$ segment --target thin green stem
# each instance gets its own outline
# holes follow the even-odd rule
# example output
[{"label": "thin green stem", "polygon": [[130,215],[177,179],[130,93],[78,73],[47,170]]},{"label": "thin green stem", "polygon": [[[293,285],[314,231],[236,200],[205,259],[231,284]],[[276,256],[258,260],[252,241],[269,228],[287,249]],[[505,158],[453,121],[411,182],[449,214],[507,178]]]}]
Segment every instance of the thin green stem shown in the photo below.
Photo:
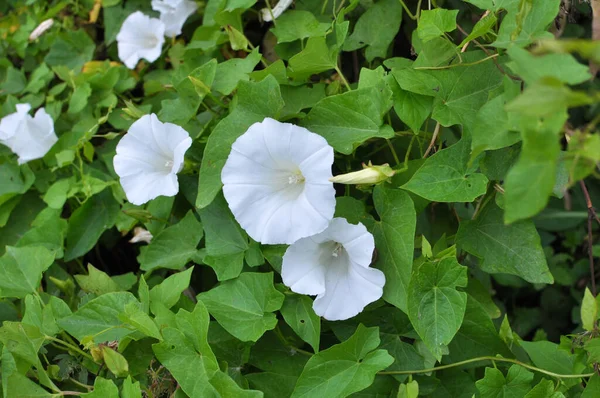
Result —
[{"label": "thin green stem", "polygon": [[78,347],[76,346],[59,339],[49,336],[45,335],[47,336],[44,336],[45,339],[51,341],[76,352],[87,358],[92,360],[93,362],[93,357],[89,354],[82,350]]},{"label": "thin green stem", "polygon": [[503,362],[515,364],[523,367],[527,369],[553,377],[561,379],[562,378],[585,378],[594,376],[595,373],[579,374],[559,374],[529,365],[517,360],[513,359],[489,356],[483,356],[481,357],[473,358],[451,364],[426,369],[401,371],[388,371],[378,372],[379,375],[407,375],[412,374],[427,373],[440,370],[448,369],[476,362],[484,361]]},{"label": "thin green stem", "polygon": [[494,54],[492,55],[484,58],[480,60],[468,63],[459,63],[445,66],[433,67],[416,67],[413,69],[424,70],[438,70],[449,69],[462,66],[471,66],[482,63],[488,60],[495,58],[499,56],[499,54]]},{"label": "thin green stem", "polygon": [[350,91],[352,90],[348,82],[342,72],[338,66],[336,66],[335,69],[343,83],[349,92]]},{"label": "thin green stem", "polygon": [[401,163],[395,149],[393,145],[389,139],[386,139],[386,141],[388,145],[393,156],[397,166],[400,166]]},{"label": "thin green stem", "polygon": [[416,14],[412,14],[412,13],[404,2],[403,0],[399,0],[399,1],[409,18],[413,20],[417,20],[418,18],[418,8],[420,8],[420,2],[422,1],[419,1],[419,3]]},{"label": "thin green stem", "polygon": [[70,381],[79,386],[80,387],[87,389],[89,391],[93,390],[93,386],[82,383],[75,379],[71,377],[69,377],[69,381]]}]

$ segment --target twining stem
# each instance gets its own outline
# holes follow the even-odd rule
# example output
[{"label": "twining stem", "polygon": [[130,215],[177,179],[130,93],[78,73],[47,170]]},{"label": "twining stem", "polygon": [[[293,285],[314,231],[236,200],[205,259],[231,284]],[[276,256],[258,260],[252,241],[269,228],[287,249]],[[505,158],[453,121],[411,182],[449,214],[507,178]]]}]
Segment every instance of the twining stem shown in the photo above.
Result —
[{"label": "twining stem", "polygon": [[410,19],[414,20],[418,20],[420,15],[421,0],[418,1],[417,8],[415,14],[412,14],[411,12],[403,0],[399,0],[399,1],[407,15],[408,15]]},{"label": "twining stem", "polygon": [[75,379],[71,377],[69,377],[69,381],[70,381],[75,384],[79,386],[88,390],[89,391],[93,390],[93,386],[92,386],[82,383]]},{"label": "twining stem", "polygon": [[393,156],[397,166],[400,166],[401,163],[393,145],[389,139],[386,139],[386,141],[388,145]]},{"label": "twining stem", "polygon": [[88,358],[89,359],[93,360],[92,356],[79,348],[79,347],[76,346],[59,339],[49,336],[45,335],[47,336],[44,336],[45,339],[53,342],[63,346],[72,350]]},{"label": "twining stem", "polygon": [[439,122],[437,122],[435,127],[434,130],[432,138],[428,147],[424,155],[423,154],[423,158],[426,158],[432,149],[435,144],[436,141],[439,134],[440,128],[441,126]]},{"label": "twining stem", "polygon": [[529,365],[517,360],[513,359],[488,356],[483,356],[481,357],[473,358],[451,364],[436,367],[427,369],[399,371],[388,371],[378,372],[379,375],[403,375],[423,373],[427,373],[435,371],[442,370],[482,361],[503,362],[515,364],[536,372],[560,379],[565,378],[581,378],[592,377],[596,373],[580,374],[559,374]]},{"label": "twining stem", "polygon": [[592,293],[595,298],[597,292],[596,290],[595,275],[593,252],[593,242],[592,225],[594,218],[600,225],[600,219],[595,211],[592,201],[586,186],[583,180],[580,181],[580,186],[583,192],[586,201],[586,205],[588,210],[588,220],[587,224],[588,236],[588,250],[589,264],[591,277]]},{"label": "twining stem", "polygon": [[338,66],[336,66],[335,69],[340,78],[347,89],[349,91],[351,91],[352,90],[348,82],[342,72]]},{"label": "twining stem", "polygon": [[413,69],[418,70],[416,69],[423,70],[438,70],[449,69],[462,66],[471,66],[482,63],[488,60],[493,59],[499,56],[499,54],[494,54],[492,55],[476,61],[468,63],[458,63],[450,65],[445,66],[433,67],[416,67]]}]

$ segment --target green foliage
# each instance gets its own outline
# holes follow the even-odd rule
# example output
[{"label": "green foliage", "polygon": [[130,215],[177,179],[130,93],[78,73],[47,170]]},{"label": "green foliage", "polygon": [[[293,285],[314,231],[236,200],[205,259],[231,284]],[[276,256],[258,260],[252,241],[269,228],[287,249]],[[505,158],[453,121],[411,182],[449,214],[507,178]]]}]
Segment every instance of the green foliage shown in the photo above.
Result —
[{"label": "green foliage", "polygon": [[[253,0],[200,0],[177,37],[167,38],[156,61],[142,60],[131,70],[121,63],[117,36],[125,19],[136,10],[159,19],[149,0],[11,1],[0,2],[0,313],[0,389],[2,397],[275,397],[433,397],[590,398],[600,396],[600,300],[596,295],[600,232],[594,209],[600,206],[600,158],[598,66],[597,3],[550,0],[467,0],[463,2],[339,1],[300,0],[271,20],[266,3]],[[336,185],[336,216],[364,225],[373,236],[375,252],[362,254],[385,276],[385,285],[357,316],[335,322],[319,317],[314,297],[293,292],[280,277],[287,245],[265,245],[251,239],[235,218],[222,191],[221,173],[234,142],[252,125],[267,117],[304,127],[324,138],[334,150],[333,176],[363,170],[363,166],[384,166],[395,174],[375,185]],[[182,127],[193,140],[177,177],[179,193],[137,205],[130,203],[113,163],[117,145],[135,121],[147,114]],[[9,141],[15,127],[8,122],[19,104],[31,104],[31,117],[42,108],[52,117],[57,140],[43,157],[20,164],[16,152],[41,145],[34,137],[15,149]],[[36,36],[45,20],[54,20],[48,29]],[[139,162],[155,162],[151,152]],[[268,2],[274,14],[282,6]]]}]

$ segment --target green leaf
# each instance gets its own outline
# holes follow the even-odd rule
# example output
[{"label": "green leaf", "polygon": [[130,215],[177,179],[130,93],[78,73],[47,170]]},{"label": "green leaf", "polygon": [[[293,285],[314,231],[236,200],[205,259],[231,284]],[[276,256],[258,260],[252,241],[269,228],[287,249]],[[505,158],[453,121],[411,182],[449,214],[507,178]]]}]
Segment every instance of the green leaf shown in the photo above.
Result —
[{"label": "green leaf", "polygon": [[292,78],[300,81],[305,80],[312,75],[337,68],[337,60],[338,52],[329,48],[324,37],[312,37],[307,40],[305,48],[300,52],[289,59],[288,64],[288,75]]},{"label": "green leaf", "polygon": [[367,46],[365,56],[368,62],[372,62],[374,58],[386,58],[388,48],[399,30],[402,19],[402,7],[398,1],[390,0],[379,0],[360,16],[351,35],[346,40],[343,47],[344,51],[352,51]]},{"label": "green leaf", "polygon": [[127,328],[119,318],[119,314],[125,311],[125,307],[131,303],[139,303],[135,297],[130,292],[114,292],[105,294],[88,302],[82,306],[73,314],[58,321],[59,326],[80,341],[87,337],[92,336],[95,343],[101,343],[107,341],[120,340],[134,331]]},{"label": "green leaf", "polygon": [[320,317],[316,315],[312,307],[313,302],[308,296],[295,294],[286,295],[280,311],[285,321],[298,335],[298,336],[311,345],[315,353],[319,351],[319,345],[321,328]]},{"label": "green leaf", "polygon": [[25,88],[27,84],[27,80],[24,73],[20,70],[13,67],[9,67],[6,72],[6,74],[4,82],[0,84],[0,88],[3,93],[10,94],[18,94],[22,92]]},{"label": "green leaf", "polygon": [[238,278],[227,281],[207,292],[201,293],[197,296],[206,306],[211,315],[231,334],[242,341],[256,341],[268,330],[273,329],[277,323],[276,315],[272,313],[282,307],[284,296],[273,287],[273,273],[242,273]]},{"label": "green leaf", "polygon": [[476,382],[476,386],[480,393],[482,398],[511,397],[524,397],[531,389],[531,385],[534,375],[521,366],[516,365],[512,365],[509,369],[506,379],[501,371],[495,368],[486,368],[484,378]]},{"label": "green leaf", "polygon": [[536,117],[547,117],[556,120],[560,118],[565,113],[568,108],[577,107],[594,103],[596,99],[582,91],[574,91],[557,80],[553,78],[543,78],[527,87],[523,93],[506,106],[506,110],[512,112],[517,112],[527,116]]},{"label": "green leaf", "polygon": [[97,377],[94,381],[94,388],[92,392],[85,393],[80,395],[81,397],[90,398],[115,398],[119,397],[119,393],[117,387],[112,380],[105,379],[101,377]]},{"label": "green leaf", "polygon": [[302,125],[311,131],[323,136],[336,151],[345,154],[350,154],[360,145],[368,139],[377,137],[384,138],[392,138],[394,134],[393,129],[387,125],[383,125],[383,116],[388,112],[392,105],[392,91],[388,88],[381,89],[374,87],[367,87],[337,95],[326,97],[317,103],[303,120]]},{"label": "green leaf", "polygon": [[510,146],[520,141],[521,136],[518,125],[515,125],[513,114],[509,114],[504,108],[505,104],[511,100],[508,93],[503,93],[486,103],[477,113],[472,132],[472,140],[471,147],[473,152],[472,156],[475,156],[485,150],[494,150]]},{"label": "green leaf", "polygon": [[224,95],[229,95],[236,89],[241,81],[249,81],[249,73],[253,71],[255,67],[260,61],[261,55],[257,49],[255,49],[245,58],[234,58],[224,62],[218,63],[212,86],[212,89]]},{"label": "green leaf", "polygon": [[554,383],[550,380],[542,379],[539,383],[530,390],[523,398],[564,398],[565,396],[560,392],[555,390]]},{"label": "green leaf", "polygon": [[182,268],[191,258],[197,252],[197,246],[203,235],[203,231],[201,223],[197,220],[192,209],[179,222],[162,231],[156,236],[152,240],[150,244],[141,248],[138,260],[142,270],[147,271],[159,268],[178,269]]},{"label": "green leaf", "polygon": [[412,129],[415,134],[419,133],[421,127],[427,118],[431,114],[433,105],[433,97],[415,93],[400,88],[394,77],[394,79],[388,82],[389,85],[393,92],[394,110],[400,119]]},{"label": "green leaf", "polygon": [[467,43],[472,41],[493,31],[497,21],[497,16],[493,13],[491,13],[483,17],[476,23],[471,32],[459,45],[458,47],[463,47]]},{"label": "green leaf", "polygon": [[234,219],[223,196],[219,194],[215,200],[207,207],[201,210],[200,214],[206,233],[205,243],[206,251],[205,263],[211,266],[217,275],[218,280],[221,281],[235,278],[241,273],[244,263],[244,254],[249,247],[247,238],[241,229],[239,225]]},{"label": "green leaf", "polygon": [[22,320],[23,324],[35,326],[44,334],[50,336],[54,336],[60,332],[60,330],[56,321],[72,314],[71,310],[65,302],[59,298],[54,296],[50,296],[47,304],[43,305],[43,303],[39,297],[31,295],[25,297],[25,304],[26,310]]},{"label": "green leaf", "polygon": [[118,352],[107,346],[102,346],[102,351],[104,362],[107,367],[115,376],[120,377],[126,377],[129,373],[129,366],[127,361],[123,355]]},{"label": "green leaf", "polygon": [[419,394],[419,386],[417,381],[415,380],[411,380],[413,381],[406,383],[408,384],[401,384],[398,393],[398,398],[417,398]]},{"label": "green leaf", "polygon": [[532,283],[553,283],[553,277],[549,270],[536,228],[531,220],[522,221],[509,225],[504,224],[502,210],[490,202],[483,210],[475,220],[466,220],[461,222],[459,228],[456,239],[457,244],[460,248],[477,257],[482,259],[481,268],[487,273],[504,273],[516,275]]},{"label": "green leaf", "polygon": [[460,265],[455,258],[445,258],[440,261],[423,263],[419,268],[414,270],[408,290],[408,314],[412,324],[419,335],[439,362],[443,353],[442,347],[448,345],[460,327],[466,310],[467,293],[457,291],[456,287],[467,287],[467,268]]},{"label": "green leaf", "polygon": [[44,247],[24,247],[20,248],[7,246],[5,254],[0,259],[0,297],[6,297],[23,298],[27,295],[37,293],[42,277],[43,272],[51,266],[54,261],[54,255]]},{"label": "green leaf", "polygon": [[483,174],[475,173],[473,166],[469,167],[471,141],[469,136],[464,136],[459,142],[427,158],[425,162],[402,188],[429,200],[439,202],[471,202],[486,192],[488,180]]},{"label": "green leaf", "polygon": [[153,320],[137,302],[131,302],[125,305],[124,312],[118,314],[118,318],[124,323],[130,325],[147,336],[162,340],[162,337],[158,328]]},{"label": "green leaf", "polygon": [[379,254],[376,266],[384,272],[386,279],[383,292],[383,299],[407,313],[407,292],[411,274],[414,252],[414,240],[416,224],[416,214],[413,202],[408,194],[398,189],[389,189],[381,185],[374,188],[373,198],[374,204],[380,219],[373,227],[373,233]]},{"label": "green leaf", "polygon": [[585,389],[580,398],[592,398],[597,397],[600,392],[600,376],[596,375],[595,375],[590,378],[588,383],[587,384]]},{"label": "green leaf", "polygon": [[594,330],[596,326],[596,322],[598,319],[598,306],[597,302],[595,298],[587,287],[586,287],[580,310],[582,325],[585,330],[590,331]]},{"label": "green leaf", "polygon": [[[575,355],[571,355],[568,351],[563,349],[557,344],[547,341],[536,341],[534,342],[520,341],[520,344],[527,353],[535,366],[551,372],[562,374],[576,374],[581,373],[586,366],[579,361]],[[578,383],[578,379],[563,379],[564,383],[571,386]]]},{"label": "green leaf", "polygon": [[311,37],[324,37],[332,24],[319,22],[311,12],[295,10],[289,10],[281,15],[277,20],[277,24],[270,30],[277,38],[277,43],[292,42],[299,39],[300,40]]},{"label": "green leaf", "polygon": [[545,77],[552,77],[570,85],[574,85],[582,83],[591,78],[588,67],[577,62],[577,61],[571,54],[549,54],[541,56],[535,56],[525,50],[515,46],[508,49],[508,53],[512,61],[506,65],[529,85]]},{"label": "green leaf", "polygon": [[1,361],[0,359],[2,377],[0,385],[2,389],[4,397],[41,398],[50,398],[56,395],[51,394],[27,377],[19,372],[17,364],[13,356],[5,347],[2,351]]},{"label": "green leaf", "polygon": [[82,256],[93,248],[104,231],[112,227],[115,223],[120,209],[118,204],[113,197],[110,189],[106,189],[88,199],[83,205],[73,212],[69,220],[69,225],[66,238],[65,261],[69,261]]},{"label": "green leaf", "polygon": [[54,41],[44,60],[46,64],[52,67],[61,65],[73,70],[77,71],[81,69],[85,63],[93,59],[95,48],[95,42],[88,36],[84,29],[75,31],[67,30],[58,39]]},{"label": "green leaf", "polygon": [[342,343],[333,346],[312,356],[306,364],[293,392],[292,398],[307,397],[313,397],[317,394],[324,397],[344,397],[364,389],[373,383],[376,373],[388,367],[393,362],[393,358],[384,350],[376,349],[380,342],[378,328],[367,328],[361,324],[350,338]]},{"label": "green leaf", "polygon": [[195,267],[190,267],[190,268],[182,272],[177,273],[168,277],[161,283],[153,287],[150,291],[150,307],[152,308],[154,303],[159,303],[167,308],[170,308],[176,304],[184,290],[188,288],[190,283],[191,275]]},{"label": "green leaf", "polygon": [[88,275],[74,275],[74,277],[81,289],[87,292],[93,293],[99,296],[105,293],[115,292],[124,290],[112,279],[105,273],[95,268],[92,264],[88,264],[87,268],[88,270]]},{"label": "green leaf", "polygon": [[206,145],[199,174],[198,191],[196,202],[196,208],[203,208],[209,205],[220,190],[222,185],[220,175],[233,143],[238,137],[246,131],[248,127],[254,123],[262,121],[266,117],[274,117],[283,107],[279,86],[274,77],[269,76],[260,82],[256,83],[241,82],[237,92],[237,103],[235,109],[214,128]]},{"label": "green leaf", "polygon": [[86,107],[88,103],[88,99],[92,93],[92,89],[89,83],[83,82],[82,84],[76,87],[70,99],[69,103],[69,107],[67,112],[71,114],[76,114],[82,111]]},{"label": "green leaf", "polygon": [[124,398],[142,398],[142,394],[140,385],[140,381],[133,382],[131,376],[128,376],[123,382],[122,386],[121,397]]},{"label": "green leaf", "polygon": [[503,19],[495,41],[493,45],[500,48],[507,48],[514,45],[522,47],[536,40],[547,38],[552,38],[552,35],[546,31],[559,12],[560,0],[530,0],[526,3],[512,1],[504,1],[502,7],[508,10],[508,14]]},{"label": "green leaf", "polygon": [[449,10],[438,8],[431,10],[422,10],[418,22],[417,33],[422,42],[426,42],[433,39],[444,35],[445,32],[450,32],[456,29],[456,18],[459,10]]},{"label": "green leaf", "polygon": [[504,219],[507,224],[534,216],[546,206],[548,199],[554,188],[556,179],[558,159],[560,154],[560,145],[557,132],[561,130],[566,118],[564,110],[556,115],[547,118],[541,123],[532,122],[522,123],[523,146],[519,158],[516,163],[507,174],[505,184],[505,214]]},{"label": "green leaf", "polygon": [[61,211],[49,208],[46,208],[39,213],[31,224],[32,228],[27,231],[16,244],[17,247],[32,246],[42,246],[54,253],[56,258],[63,258],[63,252],[64,241],[67,231],[67,221],[60,217]]}]

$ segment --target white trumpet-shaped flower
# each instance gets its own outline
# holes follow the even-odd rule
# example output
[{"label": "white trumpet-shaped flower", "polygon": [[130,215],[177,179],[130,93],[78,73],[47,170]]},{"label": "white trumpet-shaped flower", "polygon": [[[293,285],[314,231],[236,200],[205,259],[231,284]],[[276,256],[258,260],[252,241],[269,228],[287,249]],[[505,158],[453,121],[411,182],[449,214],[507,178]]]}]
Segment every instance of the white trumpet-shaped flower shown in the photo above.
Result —
[{"label": "white trumpet-shaped flower", "polygon": [[254,124],[241,136],[234,143],[221,175],[224,195],[234,216],[241,226],[254,240],[266,244],[290,244],[301,238],[313,235],[324,230],[333,217],[335,206],[335,191],[332,184],[328,179],[332,177],[333,149],[324,138],[301,127],[287,123],[282,123],[267,117],[261,122]]},{"label": "white trumpet-shaped flower", "polygon": [[143,58],[150,62],[153,62],[160,57],[164,41],[165,25],[161,20],[154,18],[150,18],[138,10],[128,16],[123,23],[119,32],[116,38],[118,43],[118,55],[121,61],[130,69],[134,69],[141,58]]},{"label": "white trumpet-shaped flower", "polygon": [[33,117],[28,114],[31,108],[31,104],[17,104],[16,107],[17,112],[5,116],[0,122],[0,143],[10,148],[14,153],[18,155],[18,163],[23,164],[31,160],[41,158],[48,152],[58,139],[55,133],[53,120],[44,108],[40,108]]},{"label": "white trumpet-shaped flower", "polygon": [[152,0],[151,4],[153,10],[160,12],[160,19],[165,25],[165,35],[168,37],[175,37],[182,33],[182,28],[187,18],[193,14],[197,10],[197,6],[195,2],[188,0]]},{"label": "white trumpet-shaped flower", "polygon": [[328,320],[343,320],[353,317],[362,311],[366,305],[382,297],[386,277],[380,270],[369,267],[374,249],[374,239],[361,222],[357,225],[350,224],[344,218],[334,218],[326,230],[316,235],[299,240],[288,248],[283,258],[281,275],[285,285],[298,294],[317,295],[313,305],[316,314]]},{"label": "white trumpet-shaped flower", "polygon": [[159,196],[175,196],[179,190],[177,174],[183,167],[185,153],[192,143],[188,133],[182,128],[174,124],[160,122],[155,114],[143,116],[131,125],[128,131],[118,144],[113,162],[114,167],[129,202],[138,205],[143,204]]}]

